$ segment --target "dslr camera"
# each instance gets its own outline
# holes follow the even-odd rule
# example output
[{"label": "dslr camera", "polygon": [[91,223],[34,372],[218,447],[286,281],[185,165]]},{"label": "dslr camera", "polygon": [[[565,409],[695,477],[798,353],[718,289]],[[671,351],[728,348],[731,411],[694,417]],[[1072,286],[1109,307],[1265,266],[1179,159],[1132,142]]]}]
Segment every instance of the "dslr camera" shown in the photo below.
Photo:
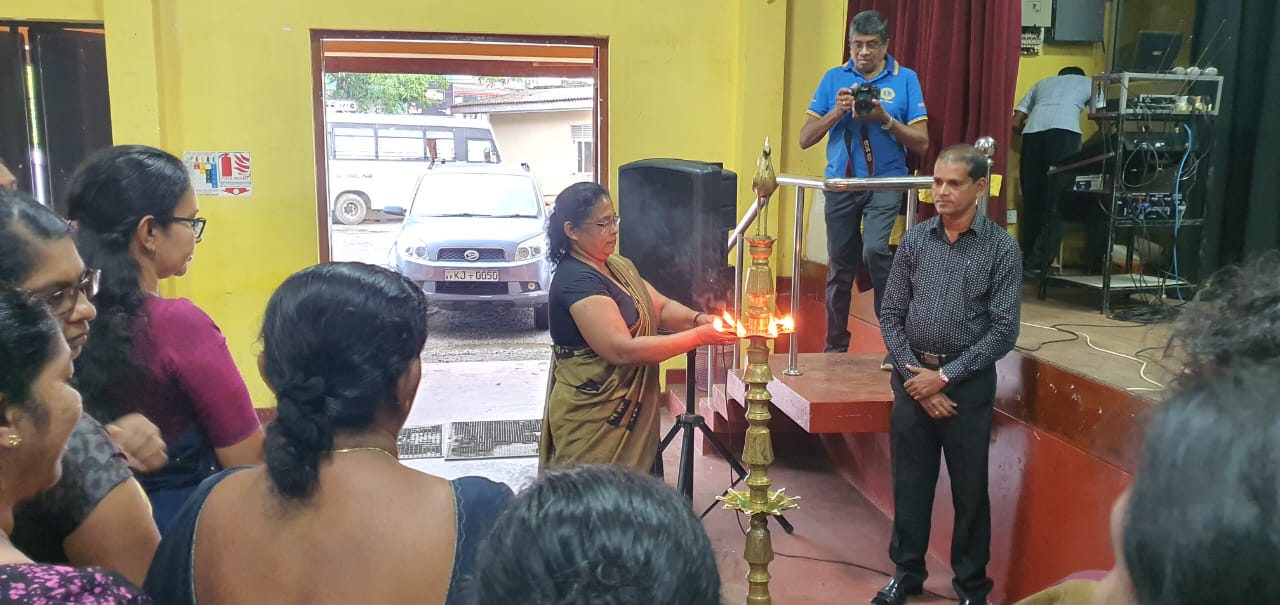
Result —
[{"label": "dslr camera", "polygon": [[861,83],[851,88],[851,92],[854,98],[853,107],[855,114],[860,116],[869,114],[874,108],[874,101],[880,99],[880,90],[875,84],[867,83]]}]

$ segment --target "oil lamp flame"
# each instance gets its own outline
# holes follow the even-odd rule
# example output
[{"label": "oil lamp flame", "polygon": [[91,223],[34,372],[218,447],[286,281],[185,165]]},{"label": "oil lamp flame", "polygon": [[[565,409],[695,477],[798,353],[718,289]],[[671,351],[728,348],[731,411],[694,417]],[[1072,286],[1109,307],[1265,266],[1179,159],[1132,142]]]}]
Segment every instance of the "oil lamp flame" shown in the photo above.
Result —
[{"label": "oil lamp flame", "polygon": [[725,333],[735,333],[741,338],[746,338],[750,336],[763,336],[769,338],[775,338],[783,334],[793,333],[795,329],[794,319],[789,315],[780,317],[770,316],[766,331],[757,334],[749,333],[745,325],[737,320],[726,310],[720,317],[716,317],[712,323],[716,330]]},{"label": "oil lamp flame", "polygon": [[725,310],[720,317],[714,318],[712,325],[718,331],[725,333],[735,333],[740,337],[747,337],[745,326],[737,322],[729,312]]}]

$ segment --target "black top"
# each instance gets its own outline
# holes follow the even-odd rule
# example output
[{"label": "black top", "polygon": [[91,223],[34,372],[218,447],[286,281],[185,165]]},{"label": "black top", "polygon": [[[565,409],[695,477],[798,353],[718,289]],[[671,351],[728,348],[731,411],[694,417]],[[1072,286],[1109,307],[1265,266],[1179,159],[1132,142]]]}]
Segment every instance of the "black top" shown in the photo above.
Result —
[{"label": "black top", "polygon": [[634,301],[629,294],[611,279],[586,263],[571,256],[566,256],[556,267],[549,293],[549,312],[550,334],[555,345],[577,349],[588,346],[570,313],[570,307],[575,303],[589,296],[598,295],[608,296],[616,302],[627,325],[632,327],[640,318]]},{"label": "black top", "polygon": [[[507,485],[476,476],[465,476],[450,481],[455,501],[456,532],[453,568],[445,605],[466,605],[474,602],[472,581],[479,547],[487,537],[500,514],[509,506],[514,494]],[[144,588],[159,605],[195,605],[194,562],[196,530],[202,508],[213,489],[221,480],[248,467],[237,467],[212,476],[199,485],[174,518],[172,528],[162,539],[147,575]]]},{"label": "black top", "polygon": [[1018,245],[1006,231],[984,216],[977,215],[969,230],[962,233],[954,243],[949,241],[938,216],[911,228],[903,237],[896,253],[882,302],[880,323],[885,342],[894,359],[894,365],[903,376],[909,378],[915,375],[905,368],[908,364],[923,367],[910,349],[959,357],[940,368],[953,383],[991,366],[1011,350],[1019,335],[1021,281],[1021,257]]},{"label": "black top", "polygon": [[102,501],[119,485],[133,476],[124,455],[103,427],[86,412],[81,417],[70,436],[62,462],[62,475],[58,483],[32,500],[19,505],[15,511],[15,526],[11,541],[22,552],[36,561],[46,563],[66,563],[68,559],[64,550],[65,540],[77,530]]}]

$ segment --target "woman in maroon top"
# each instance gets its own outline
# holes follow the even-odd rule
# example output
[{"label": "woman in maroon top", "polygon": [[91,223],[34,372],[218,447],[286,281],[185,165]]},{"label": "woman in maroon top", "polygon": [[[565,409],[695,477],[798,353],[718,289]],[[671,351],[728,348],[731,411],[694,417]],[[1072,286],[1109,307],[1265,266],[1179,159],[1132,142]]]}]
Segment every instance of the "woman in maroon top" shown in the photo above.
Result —
[{"label": "woman in maroon top", "polygon": [[263,434],[244,382],[229,353],[223,336],[210,317],[186,299],[165,299],[159,296],[159,280],[185,275],[205,225],[185,166],[174,156],[156,148],[130,145],[107,148],[90,156],[71,179],[68,196],[69,218],[78,225],[77,240],[86,264],[102,270],[95,338],[89,341],[80,359],[80,385],[93,412],[105,419],[139,411],[158,426],[168,447],[169,463],[159,471],[138,475],[151,500],[160,532],[199,482],[223,468],[260,463]]},{"label": "woman in maroon top", "polygon": [[15,505],[57,484],[62,472],[61,461],[71,434],[81,415],[81,398],[72,385],[72,353],[46,303],[24,291],[0,287],[0,369],[0,447],[0,602],[33,605],[83,603],[150,604],[150,600],[119,574],[99,568],[82,568],[34,563],[11,543]]}]

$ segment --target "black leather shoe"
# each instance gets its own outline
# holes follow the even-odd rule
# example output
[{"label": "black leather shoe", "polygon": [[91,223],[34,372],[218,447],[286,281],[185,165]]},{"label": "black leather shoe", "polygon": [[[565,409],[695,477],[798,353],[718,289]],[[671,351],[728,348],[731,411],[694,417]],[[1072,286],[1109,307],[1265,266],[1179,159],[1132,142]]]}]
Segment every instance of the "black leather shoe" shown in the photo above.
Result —
[{"label": "black leather shoe", "polygon": [[871,599],[870,605],[903,605],[907,597],[922,594],[922,586],[918,585],[910,585],[904,584],[902,578],[894,577]]}]

